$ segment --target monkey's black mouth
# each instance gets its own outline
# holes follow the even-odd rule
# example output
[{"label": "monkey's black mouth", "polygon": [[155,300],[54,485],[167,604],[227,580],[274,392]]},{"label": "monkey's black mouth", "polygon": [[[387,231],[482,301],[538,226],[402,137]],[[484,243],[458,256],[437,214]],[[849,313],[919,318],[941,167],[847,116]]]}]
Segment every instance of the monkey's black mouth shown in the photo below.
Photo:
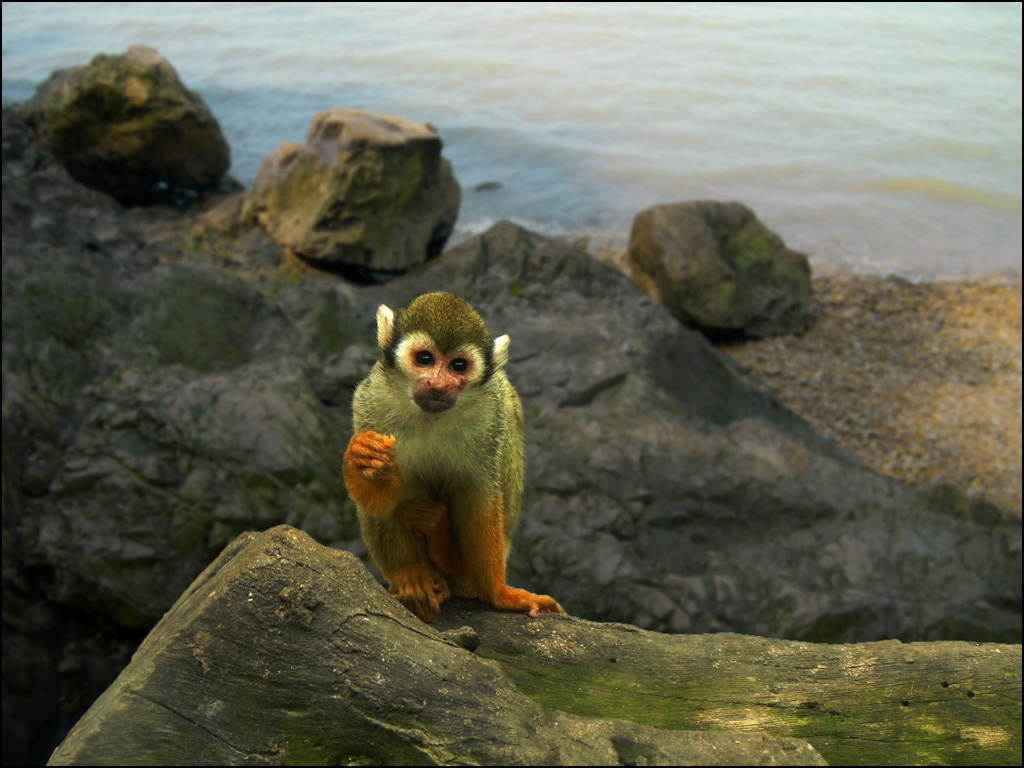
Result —
[{"label": "monkey's black mouth", "polygon": [[449,396],[441,396],[431,397],[423,395],[415,395],[413,399],[418,406],[425,412],[430,413],[440,413],[448,410],[455,404],[456,399]]}]

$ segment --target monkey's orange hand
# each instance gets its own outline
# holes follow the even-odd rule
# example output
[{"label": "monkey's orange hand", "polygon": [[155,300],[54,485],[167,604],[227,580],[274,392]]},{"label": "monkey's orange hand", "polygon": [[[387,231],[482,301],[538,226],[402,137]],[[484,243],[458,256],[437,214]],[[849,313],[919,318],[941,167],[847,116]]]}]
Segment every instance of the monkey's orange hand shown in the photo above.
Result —
[{"label": "monkey's orange hand", "polygon": [[371,431],[366,431],[354,435],[345,454],[345,459],[346,468],[350,467],[356,470],[369,480],[387,481],[394,467],[394,444],[396,440],[395,436],[384,435]]},{"label": "monkey's orange hand", "polygon": [[360,507],[376,515],[386,515],[392,512],[401,484],[401,480],[395,461],[394,445],[396,437],[365,430],[354,435],[349,444],[343,462],[343,475],[350,495]]},{"label": "monkey's orange hand", "polygon": [[531,618],[537,618],[540,612],[559,614],[565,613],[559,604],[550,596],[531,593],[525,590],[506,586],[498,587],[497,593],[494,597],[493,605],[501,610],[512,611],[527,611]]},{"label": "monkey's orange hand", "polygon": [[451,596],[446,582],[430,568],[422,565],[412,565],[400,569],[389,576],[389,592],[396,597],[414,614],[424,622],[430,622],[439,612],[441,603]]}]

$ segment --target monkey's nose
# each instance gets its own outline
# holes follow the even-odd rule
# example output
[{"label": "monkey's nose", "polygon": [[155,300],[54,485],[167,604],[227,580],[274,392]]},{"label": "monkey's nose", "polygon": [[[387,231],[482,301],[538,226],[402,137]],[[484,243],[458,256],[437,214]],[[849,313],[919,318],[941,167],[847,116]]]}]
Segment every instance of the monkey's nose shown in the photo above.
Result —
[{"label": "monkey's nose", "polygon": [[414,395],[414,400],[418,406],[424,411],[428,413],[439,413],[448,410],[455,404],[457,397],[448,390],[428,388]]}]

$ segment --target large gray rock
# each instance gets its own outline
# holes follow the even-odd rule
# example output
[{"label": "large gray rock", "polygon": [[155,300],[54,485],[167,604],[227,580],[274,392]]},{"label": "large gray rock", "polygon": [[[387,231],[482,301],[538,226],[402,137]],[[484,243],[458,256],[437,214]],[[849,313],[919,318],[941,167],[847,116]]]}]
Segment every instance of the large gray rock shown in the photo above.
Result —
[{"label": "large gray rock", "polygon": [[304,145],[285,142],[263,161],[244,213],[259,222],[278,242],[306,260],[336,267],[392,272],[408,270],[439,254],[453,229],[462,196],[448,161],[441,156],[442,143],[433,126],[400,118],[337,108],[316,114]]},{"label": "large gray rock", "polygon": [[630,238],[627,262],[637,285],[654,299],[663,303],[680,322],[713,335],[744,335],[756,337],[805,331],[809,318],[811,287],[809,263],[805,255],[791,250],[742,203],[686,202],[649,208],[635,216]]},{"label": "large gray rock", "polygon": [[135,45],[122,55],[98,55],[86,66],[56,71],[20,109],[23,117],[45,148],[52,152],[77,181],[130,204],[162,185],[182,190],[197,191],[216,186],[230,166],[230,150],[218,123],[201,98],[183,85],[172,65],[151,47]]}]

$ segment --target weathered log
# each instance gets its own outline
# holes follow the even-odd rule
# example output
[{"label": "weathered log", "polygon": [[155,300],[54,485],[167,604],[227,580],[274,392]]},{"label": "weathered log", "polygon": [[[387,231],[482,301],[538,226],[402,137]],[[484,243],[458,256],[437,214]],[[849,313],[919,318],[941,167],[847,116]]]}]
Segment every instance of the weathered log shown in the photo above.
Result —
[{"label": "weathered log", "polygon": [[471,621],[481,640],[478,655],[499,660],[520,690],[546,707],[585,717],[615,718],[667,729],[718,730],[796,737],[807,741],[832,764],[859,765],[915,764],[1020,765],[1021,759],[1021,646],[952,641],[903,643],[897,640],[839,645],[802,643],[735,634],[664,635],[621,624],[598,624],[579,621],[515,623],[495,614],[479,614],[460,605],[439,616],[439,628]]},{"label": "weathered log", "polygon": [[820,764],[821,755],[836,761],[876,765],[894,762],[1020,763],[1021,647],[953,642],[828,646],[733,635],[666,636],[618,624],[597,624],[567,617],[528,618],[494,611],[465,600],[446,605],[435,626],[422,624],[381,589],[354,556],[320,546],[298,530],[281,525],[264,533],[241,535],[201,574],[140,647],[127,669],[90,709],[52,756],[50,764],[110,763],[115,764],[408,764],[595,764],[643,761],[652,764]]}]

